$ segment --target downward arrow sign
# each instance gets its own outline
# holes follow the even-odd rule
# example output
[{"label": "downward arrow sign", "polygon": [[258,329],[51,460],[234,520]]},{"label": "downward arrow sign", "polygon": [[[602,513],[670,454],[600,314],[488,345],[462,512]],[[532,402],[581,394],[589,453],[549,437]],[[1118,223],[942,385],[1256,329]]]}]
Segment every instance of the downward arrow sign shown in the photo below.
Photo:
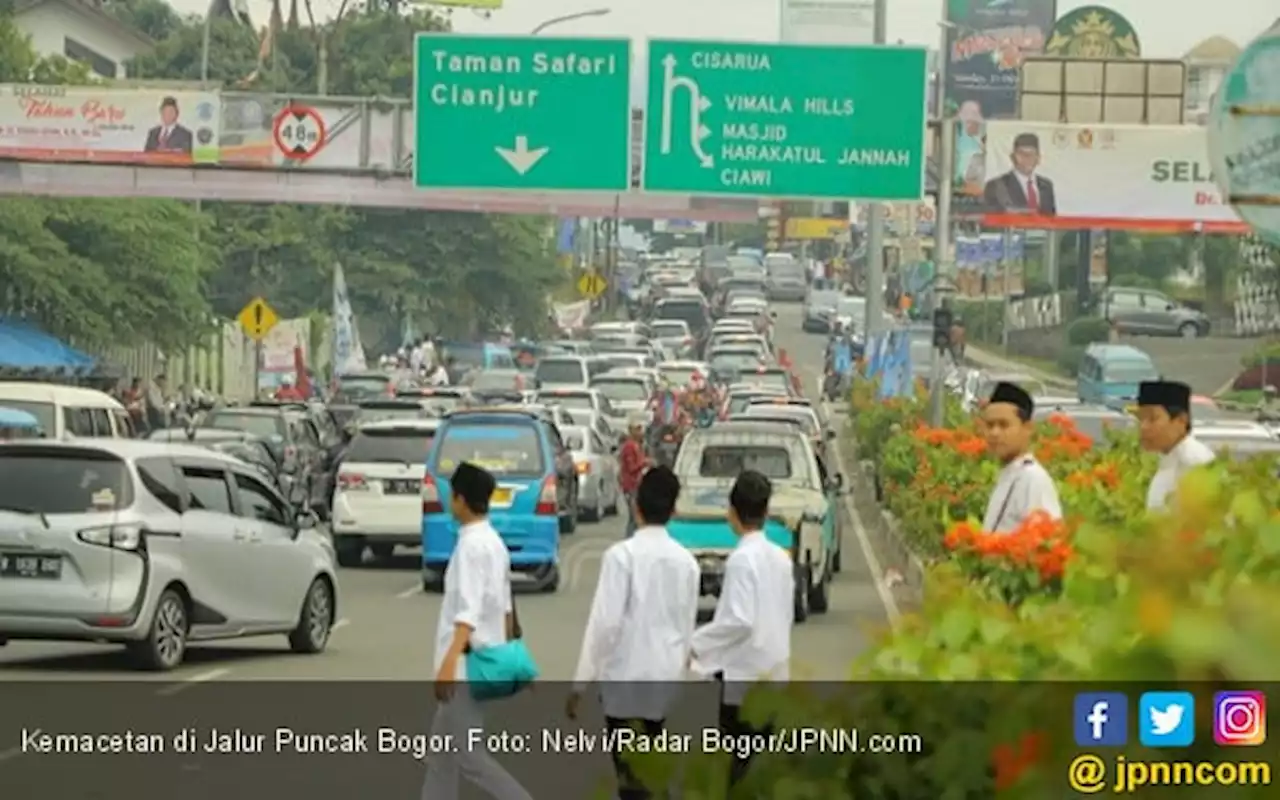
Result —
[{"label": "downward arrow sign", "polygon": [[530,150],[528,146],[528,140],[526,136],[517,136],[515,140],[515,146],[511,149],[500,147],[495,147],[495,151],[520,175],[524,175],[531,169],[548,153],[550,148],[544,147]]}]

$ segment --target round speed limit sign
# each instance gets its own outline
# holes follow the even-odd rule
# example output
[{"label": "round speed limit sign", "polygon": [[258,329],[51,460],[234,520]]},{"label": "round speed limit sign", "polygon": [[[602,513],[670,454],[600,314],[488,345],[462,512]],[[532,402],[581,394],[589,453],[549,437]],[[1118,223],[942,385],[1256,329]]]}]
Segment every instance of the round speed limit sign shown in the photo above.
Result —
[{"label": "round speed limit sign", "polygon": [[296,160],[305,160],[313,157],[325,146],[326,132],[323,118],[317,109],[308,107],[290,106],[283,109],[275,118],[273,136],[277,150],[287,159]]}]

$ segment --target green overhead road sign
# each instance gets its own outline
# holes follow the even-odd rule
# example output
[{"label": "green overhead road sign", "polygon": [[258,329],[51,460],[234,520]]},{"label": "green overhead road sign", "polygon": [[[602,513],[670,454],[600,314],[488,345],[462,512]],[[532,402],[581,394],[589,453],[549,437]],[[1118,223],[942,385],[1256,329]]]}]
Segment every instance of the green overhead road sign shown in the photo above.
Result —
[{"label": "green overhead road sign", "polygon": [[926,52],[920,48],[829,46],[652,40],[649,46],[648,104],[643,163],[643,188],[648,191],[827,199],[918,200],[923,196],[926,117]]},{"label": "green overhead road sign", "polygon": [[629,94],[630,44],[627,40],[473,36],[452,34],[420,34],[416,37],[414,106],[415,128],[414,176],[416,188],[626,191],[630,184],[630,109]]}]

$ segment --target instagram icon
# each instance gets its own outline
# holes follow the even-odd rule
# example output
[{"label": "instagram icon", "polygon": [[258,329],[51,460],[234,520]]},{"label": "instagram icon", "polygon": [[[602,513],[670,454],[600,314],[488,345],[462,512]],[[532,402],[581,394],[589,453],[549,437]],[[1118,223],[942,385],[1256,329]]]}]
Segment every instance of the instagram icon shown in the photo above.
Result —
[{"label": "instagram icon", "polygon": [[1263,692],[1253,691],[1216,692],[1214,704],[1214,733],[1216,744],[1224,746],[1255,746],[1263,744],[1266,739],[1266,700]]}]

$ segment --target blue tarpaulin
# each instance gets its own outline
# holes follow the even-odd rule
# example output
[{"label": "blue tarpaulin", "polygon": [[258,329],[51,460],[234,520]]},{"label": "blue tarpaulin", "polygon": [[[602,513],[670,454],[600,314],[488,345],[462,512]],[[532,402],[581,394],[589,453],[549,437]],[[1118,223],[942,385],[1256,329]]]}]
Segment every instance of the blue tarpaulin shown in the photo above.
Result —
[{"label": "blue tarpaulin", "polygon": [[96,363],[95,359],[65,344],[54,337],[21,321],[0,320],[0,366],[27,368],[66,368],[70,369],[91,368]]}]

